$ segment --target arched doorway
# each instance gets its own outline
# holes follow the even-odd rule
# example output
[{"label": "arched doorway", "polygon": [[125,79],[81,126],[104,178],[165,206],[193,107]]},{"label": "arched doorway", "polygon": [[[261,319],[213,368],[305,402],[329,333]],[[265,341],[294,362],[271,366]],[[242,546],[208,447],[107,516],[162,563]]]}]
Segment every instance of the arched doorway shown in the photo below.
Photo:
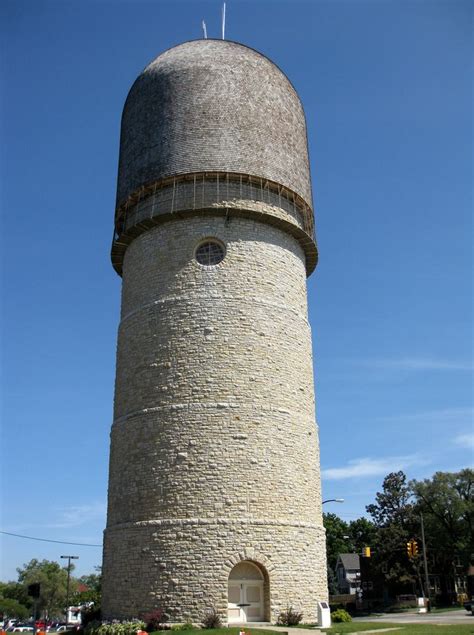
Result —
[{"label": "arched doorway", "polygon": [[264,589],[265,579],[263,573],[257,565],[249,561],[242,561],[233,568],[229,574],[228,587],[228,623],[240,623],[264,621],[265,617],[265,598]]}]

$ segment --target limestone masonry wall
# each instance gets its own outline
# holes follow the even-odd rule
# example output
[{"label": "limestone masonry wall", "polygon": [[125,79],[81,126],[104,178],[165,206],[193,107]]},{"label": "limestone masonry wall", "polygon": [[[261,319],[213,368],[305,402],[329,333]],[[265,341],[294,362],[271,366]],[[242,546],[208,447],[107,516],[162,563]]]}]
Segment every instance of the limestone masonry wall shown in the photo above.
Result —
[{"label": "limestone masonry wall", "polygon": [[[216,172],[234,172],[228,191],[200,207],[193,188],[166,181],[159,191],[128,206],[116,227],[117,271],[123,271],[121,318],[118,337],[114,416],[111,434],[107,527],[104,538],[102,609],[105,618],[135,618],[157,607],[166,610],[172,622],[200,622],[206,609],[216,607],[227,622],[229,572],[244,559],[255,563],[263,574],[262,619],[276,621],[279,611],[290,605],[304,613],[304,621],[316,620],[317,600],[327,600],[325,537],[322,522],[318,431],[315,418],[311,331],[308,321],[306,276],[317,263],[312,234],[311,192],[304,115],[297,93],[279,69],[259,53],[232,42],[201,40],[172,48],[148,66],[133,86],[124,109],[118,191],[119,205],[140,186],[174,175],[201,172],[203,184],[217,179]],[[196,248],[207,238],[222,244],[226,257],[214,266],[203,266],[196,261]],[[237,173],[272,179],[272,191],[260,199],[253,192],[251,178],[244,187]],[[280,185],[303,198],[297,204],[279,189]]]},{"label": "limestone masonry wall", "polygon": [[258,563],[269,576],[269,611],[267,619],[275,622],[280,611],[292,606],[304,612],[304,621],[314,622],[318,619],[315,604],[318,600],[327,600],[327,586],[325,566],[318,563],[325,563],[325,536],[322,528],[278,523],[274,525],[259,519],[252,523],[244,520],[205,522],[197,520],[179,521],[172,524],[152,524],[107,530],[105,549],[106,575],[114,576],[113,588],[107,598],[107,614],[119,617],[142,615],[152,607],[166,608],[172,622],[190,622],[199,624],[206,609],[216,608],[226,621],[228,577],[232,567],[240,561],[249,560]]},{"label": "limestone masonry wall", "polygon": [[[114,577],[114,595],[105,604],[114,615],[136,614],[156,601],[178,620],[199,620],[205,607],[226,604],[227,582],[221,584],[224,562],[246,548],[254,548],[275,566],[269,571],[272,617],[289,602],[305,610],[307,619],[314,619],[317,598],[325,597],[324,542],[321,514],[318,438],[315,423],[310,329],[307,321],[306,276],[303,252],[296,240],[278,229],[244,219],[197,217],[163,224],[138,237],[126,252],[117,362],[115,413],[111,448],[108,525],[104,565],[104,576]],[[226,245],[226,258],[216,267],[201,267],[194,258],[195,245],[210,235]],[[117,584],[127,588],[127,593],[117,593]],[[121,597],[127,596],[128,608],[123,607]],[[168,576],[165,588],[160,580]]]}]

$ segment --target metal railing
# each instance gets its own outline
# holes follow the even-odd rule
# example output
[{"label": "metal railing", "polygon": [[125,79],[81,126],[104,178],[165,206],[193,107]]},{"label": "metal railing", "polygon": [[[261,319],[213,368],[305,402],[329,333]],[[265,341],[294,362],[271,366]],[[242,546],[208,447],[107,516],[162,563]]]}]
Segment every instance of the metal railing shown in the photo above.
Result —
[{"label": "metal railing", "polygon": [[275,182],[250,175],[225,172],[201,172],[170,177],[145,185],[133,192],[116,210],[114,240],[118,239],[129,230],[148,219],[175,212],[213,208],[226,209],[238,208],[251,210],[260,205],[259,211],[277,216],[286,217],[304,231],[314,241],[314,223],[312,209],[304,199],[291,190]]}]

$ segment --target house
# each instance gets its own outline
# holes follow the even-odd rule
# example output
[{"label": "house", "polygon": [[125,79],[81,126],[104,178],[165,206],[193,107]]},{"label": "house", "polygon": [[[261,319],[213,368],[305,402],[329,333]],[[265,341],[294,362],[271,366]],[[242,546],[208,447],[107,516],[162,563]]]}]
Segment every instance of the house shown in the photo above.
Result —
[{"label": "house", "polygon": [[360,585],[360,562],[359,555],[355,553],[347,553],[343,554],[339,554],[337,561],[335,570],[338,587],[341,594],[348,594],[355,595]]}]

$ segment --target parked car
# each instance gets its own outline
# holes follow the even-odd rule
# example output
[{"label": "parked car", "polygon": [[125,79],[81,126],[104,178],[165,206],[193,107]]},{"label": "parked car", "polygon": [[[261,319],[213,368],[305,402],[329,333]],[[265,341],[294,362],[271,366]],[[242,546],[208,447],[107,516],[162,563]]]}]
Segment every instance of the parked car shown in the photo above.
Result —
[{"label": "parked car", "polygon": [[7,630],[9,628],[16,626],[21,621],[16,618],[13,618],[6,620],[3,625],[4,629],[5,630]]},{"label": "parked car", "polygon": [[61,632],[65,631],[67,626],[65,622],[53,622],[55,623],[51,623],[48,629],[48,631]]}]

